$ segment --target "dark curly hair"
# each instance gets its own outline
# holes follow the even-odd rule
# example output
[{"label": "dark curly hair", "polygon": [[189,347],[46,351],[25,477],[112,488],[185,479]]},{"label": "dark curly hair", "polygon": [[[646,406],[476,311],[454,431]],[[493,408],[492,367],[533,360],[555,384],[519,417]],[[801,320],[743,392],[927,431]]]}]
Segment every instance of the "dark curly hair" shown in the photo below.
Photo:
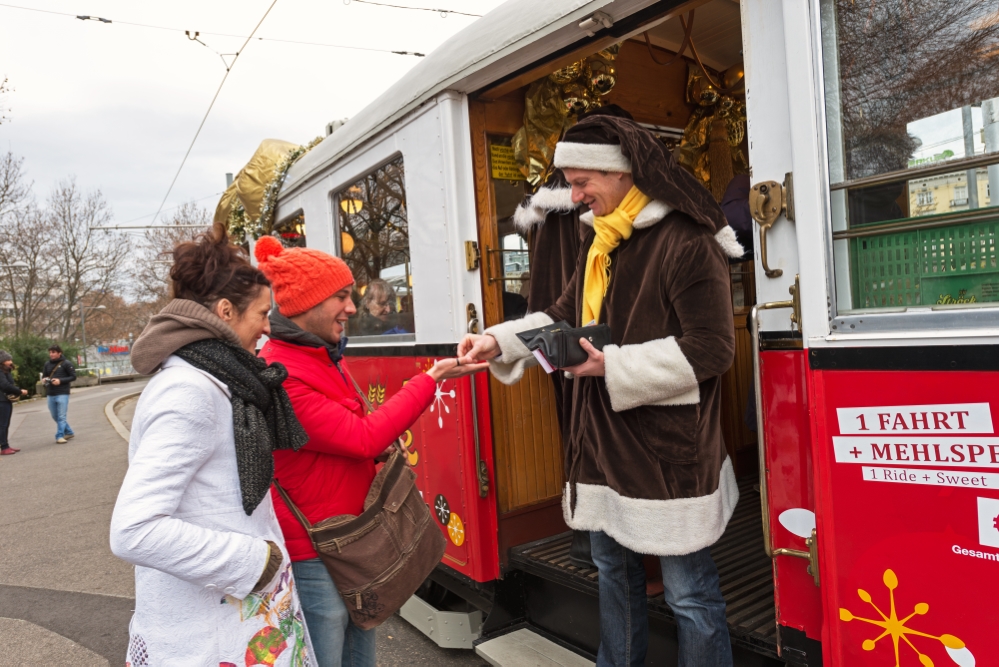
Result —
[{"label": "dark curly hair", "polygon": [[262,287],[269,287],[270,283],[261,271],[252,265],[245,250],[231,243],[227,233],[216,229],[198,236],[193,240],[179,243],[173,250],[173,265],[170,270],[171,297],[192,300],[211,310],[222,298],[230,301],[239,313],[244,312],[259,294]]}]

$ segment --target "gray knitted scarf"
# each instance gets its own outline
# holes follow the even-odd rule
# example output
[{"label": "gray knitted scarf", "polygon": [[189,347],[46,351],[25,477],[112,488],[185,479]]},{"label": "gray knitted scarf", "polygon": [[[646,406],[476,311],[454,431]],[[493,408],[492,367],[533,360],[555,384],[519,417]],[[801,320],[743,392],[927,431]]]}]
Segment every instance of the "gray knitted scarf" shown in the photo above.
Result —
[{"label": "gray knitted scarf", "polygon": [[289,398],[282,385],[288,374],[284,366],[279,363],[270,364],[239,347],[218,339],[208,339],[187,344],[173,353],[192,365],[210,374],[228,386],[231,397],[236,458],[244,512],[250,516],[266,495],[273,478],[274,466],[272,452],[279,449],[297,450],[308,441],[308,437],[295,415]]}]

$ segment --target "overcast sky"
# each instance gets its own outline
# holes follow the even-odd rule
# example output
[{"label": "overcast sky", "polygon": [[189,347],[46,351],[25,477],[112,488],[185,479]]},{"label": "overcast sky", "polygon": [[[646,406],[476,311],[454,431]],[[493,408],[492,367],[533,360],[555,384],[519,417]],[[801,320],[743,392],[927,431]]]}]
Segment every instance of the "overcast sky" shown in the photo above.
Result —
[{"label": "overcast sky", "polygon": [[[119,0],[10,0],[4,4],[112,19],[110,24],[0,5],[0,73],[15,90],[4,97],[9,119],[0,126],[0,151],[22,155],[37,198],[42,201],[56,182],[73,174],[83,189],[100,188],[112,207],[117,223],[147,223],[159,206],[225,70],[218,53],[233,53],[244,40],[210,33],[248,36],[272,0],[174,0],[154,3]],[[304,143],[324,133],[326,122],[355,114],[420,60],[412,56],[253,40],[240,56],[163,210],[193,199],[213,211],[225,183],[225,172],[238,172],[264,137]],[[341,0],[279,0],[259,30],[258,37],[427,53],[476,19],[466,16],[385,8]],[[503,0],[391,0],[392,4],[442,8],[483,15]],[[200,31],[205,46],[187,39],[182,30]],[[129,26],[124,21],[180,29],[175,31]]]}]

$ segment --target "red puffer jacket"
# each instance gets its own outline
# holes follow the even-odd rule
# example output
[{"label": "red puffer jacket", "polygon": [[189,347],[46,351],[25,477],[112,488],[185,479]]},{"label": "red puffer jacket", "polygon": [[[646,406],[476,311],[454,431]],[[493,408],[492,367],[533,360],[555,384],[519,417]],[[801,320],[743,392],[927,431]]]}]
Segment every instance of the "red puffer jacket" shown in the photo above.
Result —
[{"label": "red puffer jacket", "polygon": [[[432,401],[436,384],[428,374],[422,373],[411,380],[372,414],[368,415],[347,374],[346,363],[340,362],[341,371],[331,360],[325,349],[302,346],[271,339],[261,349],[260,356],[268,362],[281,362],[290,373],[284,384],[297,417],[310,438],[307,444],[297,452],[286,450],[274,452],[275,476],[312,524],[334,515],[362,513],[364,500],[376,473],[374,459],[419,418]],[[318,558],[304,529],[284,503],[273,487],[272,498],[292,562]]]}]

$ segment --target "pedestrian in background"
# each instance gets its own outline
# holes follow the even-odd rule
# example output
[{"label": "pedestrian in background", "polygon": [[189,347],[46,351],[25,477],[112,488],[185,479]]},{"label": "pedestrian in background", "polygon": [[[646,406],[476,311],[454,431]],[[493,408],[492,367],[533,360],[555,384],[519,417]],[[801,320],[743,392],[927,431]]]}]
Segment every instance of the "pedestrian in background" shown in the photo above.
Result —
[{"label": "pedestrian in background", "polygon": [[77,379],[73,364],[63,356],[63,351],[59,345],[54,344],[48,349],[50,359],[43,368],[43,382],[46,386],[46,393],[50,414],[57,425],[56,442],[60,444],[64,444],[76,435],[67,420],[70,391],[70,384]]},{"label": "pedestrian in background", "polygon": [[13,455],[21,450],[10,446],[8,440],[8,434],[12,413],[13,402],[29,392],[18,387],[13,381],[11,373],[14,368],[13,360],[10,354],[4,350],[0,350],[0,391],[4,396],[0,398],[0,455]]},{"label": "pedestrian in background", "polygon": [[[342,356],[347,342],[344,332],[346,321],[357,312],[351,297],[355,277],[342,259],[317,250],[301,248],[285,249],[275,237],[261,237],[254,250],[261,269],[272,283],[277,307],[271,314],[270,338],[260,351],[261,357],[288,367],[286,386],[293,407],[309,438],[301,451],[274,451],[276,477],[291,499],[312,525],[337,515],[360,515],[376,473],[375,462],[420,416],[433,401],[438,382],[483,369],[487,364],[458,367],[456,359],[441,360],[428,370],[413,377],[374,412],[368,413],[358,394]],[[363,630],[353,624],[335,584],[305,530],[277,493],[272,492],[281,527],[285,536],[302,599],[306,620],[320,667],[375,667],[375,629]]]},{"label": "pedestrian in background", "polygon": [[135,412],[129,445],[129,466],[113,513],[110,535],[111,549],[117,556],[135,565],[135,607],[126,662],[132,665],[258,665],[315,667],[289,559],[268,489],[273,477],[273,450],[301,448],[307,438],[281,385],[287,374],[281,364],[268,364],[254,355],[256,342],[267,333],[271,296],[268,281],[222,230],[176,246],[170,275],[173,299],[152,319],[133,346],[132,361],[137,372],[154,375],[142,393]]}]

